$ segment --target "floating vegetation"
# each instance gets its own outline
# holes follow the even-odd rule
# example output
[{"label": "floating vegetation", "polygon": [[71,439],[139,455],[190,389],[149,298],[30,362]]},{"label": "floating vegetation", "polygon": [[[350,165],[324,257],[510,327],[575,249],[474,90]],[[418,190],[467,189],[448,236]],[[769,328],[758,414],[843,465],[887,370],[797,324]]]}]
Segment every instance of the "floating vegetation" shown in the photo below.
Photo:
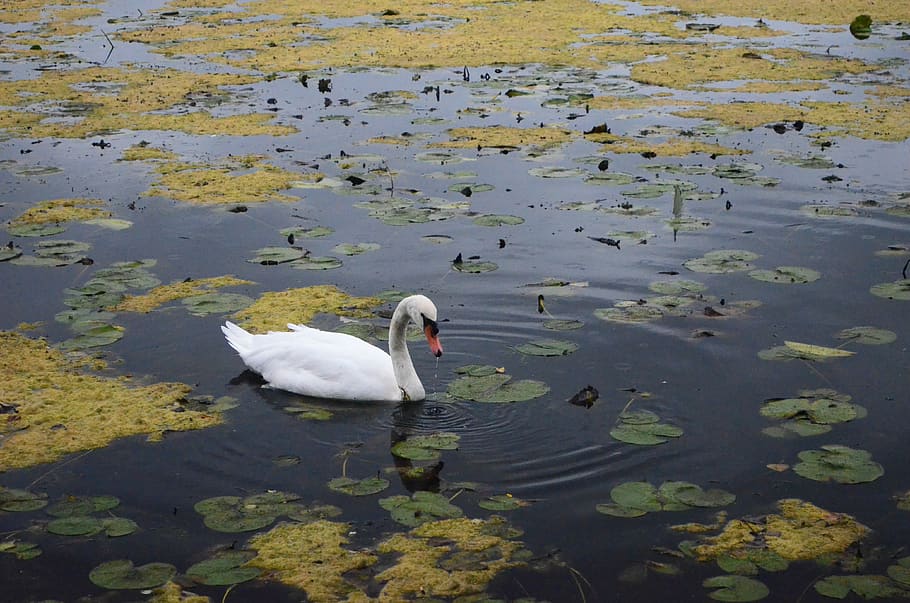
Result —
[{"label": "floating vegetation", "polygon": [[821,204],[809,204],[801,206],[800,210],[802,213],[813,217],[824,218],[849,218],[859,216],[860,212],[855,206],[844,204],[837,205]]},{"label": "floating vegetation", "polygon": [[777,346],[759,351],[758,356],[765,360],[773,360],[784,361],[798,359],[820,362],[853,356],[856,352],[841,349],[790,341],[785,341],[785,346]]},{"label": "floating vegetation", "polygon": [[328,270],[340,268],[343,264],[340,259],[330,256],[306,256],[288,264],[295,269],[308,270]]},{"label": "floating vegetation", "polygon": [[556,167],[536,167],[528,170],[529,174],[537,177],[546,178],[571,178],[584,176],[588,174],[588,171],[578,168]]},{"label": "floating vegetation", "polygon": [[458,518],[463,515],[463,511],[458,507],[450,503],[446,497],[440,494],[426,491],[417,491],[411,497],[400,495],[384,498],[379,501],[380,506],[390,512],[393,520],[406,526],[415,527],[425,523],[441,519]]},{"label": "floating vegetation", "polygon": [[735,501],[735,495],[720,489],[705,490],[692,483],[680,481],[668,481],[656,487],[648,482],[627,482],[614,487],[611,491],[612,503],[598,504],[595,509],[601,513],[617,517],[629,518],[640,517],[649,512],[670,511],[683,511],[695,508],[705,508],[725,506]]},{"label": "floating vegetation", "polygon": [[791,266],[779,266],[773,270],[752,270],[749,274],[750,277],[759,281],[786,284],[803,284],[813,282],[820,278],[820,273],[814,270],[808,268]]},{"label": "floating vegetation", "polygon": [[647,302],[641,303],[634,301],[621,301],[611,308],[601,308],[595,309],[594,314],[598,319],[614,322],[635,324],[648,322],[662,318],[665,315],[662,309],[654,305],[648,304]]},{"label": "floating vegetation", "polygon": [[780,425],[763,429],[764,434],[774,437],[785,437],[789,435],[811,436],[823,434],[831,431],[831,425],[847,422],[866,417],[867,412],[864,407],[851,403],[851,396],[829,389],[801,390],[795,398],[777,398],[765,400],[759,413],[766,418],[784,421]]},{"label": "floating vegetation", "polygon": [[309,253],[305,250],[298,247],[265,247],[254,251],[255,255],[246,261],[253,263],[271,266],[295,261],[304,257]]},{"label": "floating vegetation", "polygon": [[515,149],[531,146],[543,149],[559,146],[572,140],[574,136],[571,131],[557,127],[541,127],[519,128],[503,126],[467,127],[448,129],[450,141],[435,143],[431,146],[443,148],[477,148]]},{"label": "floating vegetation", "polygon": [[46,507],[48,503],[46,493],[35,493],[27,490],[10,488],[0,486],[0,511],[9,512],[27,512],[37,510]]},{"label": "floating vegetation", "polygon": [[150,563],[140,566],[135,566],[131,560],[115,560],[103,563],[92,570],[89,575],[89,579],[98,586],[112,590],[120,590],[125,589],[138,590],[152,588],[163,585],[176,575],[177,571],[174,566],[166,563],[156,562]]},{"label": "floating vegetation", "polygon": [[212,557],[192,565],[186,571],[186,576],[198,583],[210,586],[225,586],[245,582],[259,577],[261,573],[260,569],[243,565],[256,556],[254,552],[242,550],[225,550],[217,553]]},{"label": "floating vegetation", "polygon": [[[8,224],[7,230],[12,234],[18,236],[45,236],[53,231],[62,232],[64,228],[60,227],[61,223],[72,222],[81,222],[111,217],[111,212],[106,209],[106,203],[99,199],[77,198],[63,198],[39,202],[31,206],[27,211],[12,219]],[[41,230],[41,227],[51,226],[51,229]]]},{"label": "floating vegetation", "polygon": [[161,163],[156,168],[159,178],[144,195],[162,197],[201,205],[248,203],[262,203],[270,201],[299,202],[299,197],[280,192],[292,188],[302,175],[266,163],[259,156],[237,156],[225,159],[220,166],[203,165],[175,162]]},{"label": "floating vegetation", "polygon": [[155,287],[143,295],[128,295],[119,303],[111,307],[112,311],[119,312],[123,311],[147,313],[172,301],[182,300],[190,312],[196,315],[231,312],[236,311],[249,305],[253,300],[245,296],[236,294],[220,295],[212,292],[220,288],[255,284],[251,281],[236,278],[230,275],[185,280]]},{"label": "floating vegetation", "polygon": [[470,260],[454,261],[452,263],[452,267],[455,271],[472,274],[476,274],[494,271],[498,269],[498,265],[496,263],[488,261]]},{"label": "floating vegetation", "polygon": [[254,332],[266,332],[270,330],[285,330],[288,323],[303,324],[310,322],[319,312],[357,318],[364,318],[372,315],[372,309],[380,305],[383,301],[375,297],[353,297],[330,285],[317,285],[309,287],[299,288],[278,292],[267,292],[251,305],[233,315],[243,327]]},{"label": "floating vegetation", "polygon": [[311,228],[297,227],[291,227],[282,229],[278,232],[284,237],[305,238],[309,239],[314,238],[323,238],[334,233],[334,229],[322,226],[316,226]]},{"label": "floating vegetation", "polygon": [[574,319],[550,319],[543,322],[542,325],[546,329],[558,331],[564,331],[581,329],[586,324],[582,321]]},{"label": "floating vegetation", "polygon": [[37,543],[30,542],[13,539],[0,540],[0,553],[3,553],[15,555],[18,560],[28,560],[33,559],[41,555],[43,551]]},{"label": "floating vegetation", "polygon": [[118,537],[127,535],[135,532],[138,526],[135,522],[129,519],[120,517],[105,517],[101,518],[84,515],[74,515],[55,519],[47,524],[47,531],[53,534],[69,536],[93,536],[103,532],[109,537]]},{"label": "floating vegetation", "polygon": [[876,284],[870,288],[870,293],[878,297],[893,300],[910,301],[910,279],[901,279],[893,282]]},{"label": "floating vegetation", "polygon": [[264,493],[252,495],[243,498],[236,496],[220,496],[199,501],[194,506],[195,511],[203,516],[205,525],[211,529],[221,532],[234,533],[257,530],[272,524],[280,516],[286,516],[299,521],[310,521],[316,518],[328,518],[337,516],[341,511],[337,507],[322,505],[307,507],[297,502],[300,497],[296,495],[277,491],[269,491]]},{"label": "floating vegetation", "polygon": [[518,216],[495,214],[484,215],[476,216],[473,220],[474,224],[481,226],[493,227],[519,225],[525,222],[524,218]]},{"label": "floating vegetation", "polygon": [[870,326],[858,326],[844,329],[833,336],[837,339],[845,340],[865,345],[884,345],[892,343],[897,340],[897,335],[892,331]]},{"label": "floating vegetation", "polygon": [[394,444],[391,449],[391,453],[397,457],[415,461],[437,461],[441,456],[440,450],[457,450],[460,438],[457,434],[444,432],[425,435],[417,435],[411,436]]},{"label": "floating vegetation", "polygon": [[763,599],[769,595],[770,591],[765,584],[753,578],[739,575],[722,575],[705,579],[702,584],[705,588],[716,589],[708,593],[709,597],[714,600],[730,602],[742,602],[757,601]]},{"label": "floating vegetation", "polygon": [[332,250],[340,254],[351,256],[357,255],[378,250],[381,246],[376,243],[343,243],[335,246]]},{"label": "floating vegetation", "polygon": [[799,453],[800,462],[793,466],[793,470],[800,476],[817,481],[827,482],[832,481],[844,484],[854,484],[874,481],[883,475],[884,471],[881,465],[873,461],[869,452],[840,445],[825,445],[819,450],[807,450]]},{"label": "floating vegetation", "polygon": [[[905,584],[893,581],[888,576],[874,575],[836,575],[822,578],[813,584],[814,590],[823,596],[838,599],[846,599],[852,592],[866,600],[879,598],[888,599],[907,598],[907,592],[904,588]],[[889,567],[903,567],[898,565]]]},{"label": "floating vegetation", "polygon": [[448,395],[458,399],[488,403],[506,403],[526,401],[540,397],[549,392],[549,388],[545,383],[534,380],[526,380],[512,381],[512,377],[506,374],[495,367],[487,365],[467,365],[455,369],[455,373],[461,376],[450,383],[447,391]]},{"label": "floating vegetation", "polygon": [[662,295],[675,296],[687,296],[694,297],[699,295],[707,289],[707,286],[702,283],[695,281],[683,279],[676,279],[678,280],[656,281],[649,284],[649,289],[654,292]]},{"label": "floating vegetation", "polygon": [[[779,513],[731,520],[722,526],[719,534],[681,543],[680,549],[701,561],[713,561],[725,556],[749,560],[764,569],[776,568],[781,569],[781,559],[785,562],[805,560],[820,560],[840,554],[858,542],[870,531],[848,514],[831,512],[799,499],[785,499],[777,502]],[[778,560],[773,560],[769,555],[773,555]]]},{"label": "floating vegetation", "polygon": [[328,484],[329,489],[338,492],[354,496],[369,496],[383,491],[390,486],[390,482],[384,478],[378,477],[371,477],[358,480],[345,476],[332,479]]},{"label": "floating vegetation", "polygon": [[68,240],[43,240],[37,242],[34,247],[34,256],[27,256],[19,254],[8,261],[12,264],[23,266],[46,266],[55,267],[71,265],[82,262],[85,257],[85,252],[92,248],[90,244],[78,241]]},{"label": "floating vegetation", "polygon": [[478,505],[485,510],[500,512],[510,511],[531,505],[530,503],[510,494],[505,494],[501,495],[494,495],[479,501]]},{"label": "floating vegetation", "polygon": [[[49,347],[45,341],[27,338],[19,334],[0,331],[0,373],[7,375],[4,388],[0,395],[0,404],[15,406],[19,431],[8,434],[0,451],[0,471],[54,461],[70,453],[106,446],[117,438],[146,433],[151,441],[161,440],[165,432],[198,429],[214,425],[221,421],[220,414],[187,410],[178,413],[174,410],[189,392],[190,387],[181,383],[156,383],[138,386],[128,377],[111,378],[98,376],[87,371],[87,363],[68,361],[61,352]],[[106,368],[105,363],[93,358],[90,365],[96,369]],[[39,387],[43,383],[55,383],[55,388]]]},{"label": "floating vegetation", "polygon": [[743,250],[716,250],[705,253],[703,257],[686,261],[683,265],[690,270],[697,272],[718,274],[751,270],[755,268],[750,262],[758,258],[758,254]]},{"label": "floating vegetation", "polygon": [[537,339],[514,347],[515,350],[523,354],[533,356],[551,357],[556,356],[565,356],[575,352],[579,348],[578,344],[569,341],[550,339]]},{"label": "floating vegetation", "polygon": [[626,410],[620,413],[617,424],[610,432],[611,437],[619,441],[631,444],[648,446],[661,444],[667,442],[671,438],[678,438],[683,434],[683,430],[674,425],[659,422],[659,416],[648,410],[630,411]]}]

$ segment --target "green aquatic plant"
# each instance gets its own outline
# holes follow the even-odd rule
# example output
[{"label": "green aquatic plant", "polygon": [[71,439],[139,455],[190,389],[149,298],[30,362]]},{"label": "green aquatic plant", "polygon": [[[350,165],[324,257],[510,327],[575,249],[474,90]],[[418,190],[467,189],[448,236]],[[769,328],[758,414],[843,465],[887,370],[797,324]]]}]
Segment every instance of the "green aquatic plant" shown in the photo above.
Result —
[{"label": "green aquatic plant", "polygon": [[770,591],[765,584],[755,579],[737,575],[723,575],[709,578],[702,583],[706,588],[715,589],[707,594],[711,599],[728,602],[744,602],[757,601],[763,599],[769,595]]},{"label": "green aquatic plant", "polygon": [[840,445],[825,445],[819,450],[805,450],[798,454],[800,462],[793,466],[794,472],[803,477],[817,481],[827,482],[831,481],[844,484],[854,484],[874,481],[884,474],[884,470],[881,465],[873,461],[869,452]]},{"label": "green aquatic plant", "polygon": [[489,365],[467,365],[455,369],[456,374],[462,375],[450,383],[447,392],[451,396],[458,399],[490,403],[508,403],[525,401],[540,397],[549,392],[549,388],[545,383],[534,380],[524,380],[512,381],[512,377]]},{"label": "green aquatic plant", "polygon": [[678,438],[683,434],[683,430],[674,425],[659,422],[659,417],[654,413],[646,410],[634,411],[627,411],[620,413],[617,424],[610,432],[611,437],[625,443],[650,446],[665,443],[671,438]]},{"label": "green aquatic plant", "polygon": [[649,512],[668,511],[682,511],[700,507],[704,508],[725,506],[735,501],[735,495],[720,489],[705,490],[692,483],[680,481],[667,481],[656,487],[648,482],[628,482],[615,486],[611,491],[612,502],[595,505],[598,512],[616,517],[640,517]]},{"label": "green aquatic plant", "polygon": [[441,456],[440,450],[457,450],[460,436],[453,433],[439,432],[431,434],[410,436],[396,443],[391,447],[391,452],[394,456],[414,461],[437,461]]},{"label": "green aquatic plant", "polygon": [[170,564],[158,562],[149,563],[141,566],[135,566],[131,560],[115,560],[103,563],[95,567],[89,574],[89,579],[98,586],[112,590],[130,589],[135,590],[147,589],[163,585],[176,575],[176,568]]},{"label": "green aquatic plant", "polygon": [[447,498],[437,493],[422,491],[417,491],[410,497],[403,495],[397,495],[379,500],[380,506],[390,512],[392,519],[397,522],[406,526],[413,527],[432,521],[448,518],[457,518],[463,516],[463,511],[458,507],[450,503]]},{"label": "green aquatic plant", "polygon": [[261,573],[260,569],[253,567],[243,566],[257,555],[253,552],[244,550],[226,550],[218,552],[214,556],[194,564],[187,569],[185,573],[187,577],[198,583],[210,586],[225,586],[245,582],[259,577]]},{"label": "green aquatic plant", "polygon": [[390,481],[380,477],[370,477],[357,480],[346,476],[334,478],[328,482],[328,486],[331,490],[353,496],[369,496],[383,491],[390,486]]},{"label": "green aquatic plant", "polygon": [[514,347],[515,350],[525,355],[546,357],[561,356],[566,356],[578,350],[578,344],[569,341],[550,339],[537,339]]}]

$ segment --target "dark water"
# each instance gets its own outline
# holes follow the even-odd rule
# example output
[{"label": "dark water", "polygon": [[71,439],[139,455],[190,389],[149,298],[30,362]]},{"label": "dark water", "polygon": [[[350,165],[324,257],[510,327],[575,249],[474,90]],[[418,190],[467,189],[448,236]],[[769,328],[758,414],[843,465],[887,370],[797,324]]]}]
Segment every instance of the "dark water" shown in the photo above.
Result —
[{"label": "dark water", "polygon": [[[306,422],[285,411],[299,396],[261,389],[220,336],[221,316],[194,318],[178,307],[118,318],[128,335],[106,351],[123,362],[115,370],[194,384],[197,393],[238,398],[224,425],[199,432],[170,434],[158,445],[134,437],[54,465],[4,473],[0,485],[63,495],[112,494],[122,500],[117,513],[136,520],[142,531],[124,538],[69,539],[39,532],[30,536],[45,552],[30,562],[0,554],[2,601],[73,600],[84,595],[112,601],[136,600],[135,594],[105,594],[87,580],[90,569],[105,560],[166,561],[183,570],[216,547],[246,538],[207,531],[192,506],[204,498],[274,489],[298,493],[304,501],[337,504],[356,533],[352,546],[368,546],[398,528],[372,497],[352,498],[330,492],[325,483],[341,474],[341,451],[356,444],[347,473],[365,477],[395,464],[389,445],[399,436],[443,430],[460,435],[459,450],[443,453],[442,480],[478,482],[482,490],[462,493],[454,500],[470,517],[486,517],[476,501],[504,491],[534,503],[507,515],[534,554],[551,561],[546,570],[509,572],[497,578],[489,592],[500,597],[595,601],[706,599],[701,580],[722,573],[716,566],[660,556],[651,547],[675,548],[683,537],[666,529],[671,524],[712,519],[712,510],[649,514],[639,519],[618,519],[596,513],[595,504],[609,502],[611,488],[623,482],[683,480],[736,493],[729,517],[769,513],[778,499],[798,497],[833,511],[849,513],[874,530],[861,550],[871,559],[867,573],[880,573],[910,542],[910,524],[891,498],[909,487],[906,435],[910,330],[908,303],[870,296],[869,286],[898,279],[906,257],[874,254],[890,245],[910,242],[910,221],[861,202],[893,203],[896,194],[908,191],[908,143],[882,143],[843,138],[822,153],[841,167],[815,171],[776,163],[773,152],[816,153],[804,131],[779,135],[768,129],[725,134],[720,142],[752,150],[745,160],[765,166],[760,175],[780,178],[777,187],[742,185],[710,175],[680,176],[644,170],[650,164],[715,166],[732,160],[705,156],[648,160],[636,155],[610,155],[610,170],[656,180],[679,177],[722,195],[712,200],[686,202],[685,213],[711,221],[710,229],[675,233],[668,227],[674,194],[631,202],[657,207],[657,216],[637,218],[556,209],[562,202],[604,199],[617,204],[625,187],[589,185],[577,178],[543,179],[527,173],[538,166],[596,167],[574,161],[599,152],[598,145],[578,141],[536,160],[524,152],[456,151],[471,161],[447,167],[413,160],[421,146],[359,145],[372,135],[439,131],[442,126],[514,124],[514,112],[492,112],[486,120],[454,113],[502,90],[495,83],[514,74],[490,71],[492,82],[466,85],[457,71],[430,71],[416,84],[407,72],[334,73],[332,96],[360,102],[372,90],[419,89],[436,82],[454,91],[437,102],[432,95],[420,96],[407,116],[360,115],[356,107],[322,109],[320,94],[307,90],[313,115],[350,114],[355,125],[305,120],[303,133],[278,140],[166,136],[170,149],[202,158],[261,151],[282,167],[344,152],[381,154],[395,175],[395,188],[470,203],[472,212],[512,214],[525,218],[521,226],[484,229],[465,217],[408,226],[387,226],[352,204],[370,197],[301,189],[299,203],[252,205],[243,215],[140,196],[153,178],[144,165],[115,161],[124,148],[161,135],[127,132],[104,137],[114,146],[101,152],[86,140],[42,141],[27,157],[18,154],[31,140],[0,141],[0,156],[22,165],[59,165],[63,173],[37,178],[0,171],[0,217],[8,221],[35,201],[76,194],[112,200],[115,216],[133,220],[133,228],[116,232],[72,224],[63,237],[92,243],[93,267],[33,268],[0,263],[3,296],[0,329],[38,320],[52,343],[72,335],[52,317],[63,308],[62,293],[112,262],[154,256],[161,282],[231,273],[257,282],[247,294],[332,283],[353,295],[371,295],[390,288],[427,294],[439,307],[445,355],[438,361],[414,343],[411,353],[431,399],[408,404],[334,404],[332,420]],[[707,294],[730,301],[757,299],[763,303],[743,318],[710,319],[696,303],[691,314],[634,326],[596,319],[594,310],[652,295],[647,286],[669,270],[708,285]],[[762,401],[824,386],[848,393],[869,415],[814,438],[773,439],[760,432],[771,423],[758,415]],[[284,244],[278,229],[299,224],[331,226],[335,234],[305,243],[314,255],[327,255],[338,242],[376,241],[382,249],[347,259],[339,270],[319,272],[247,263],[257,248]],[[768,463],[796,463],[798,452],[831,442],[868,450],[886,473],[873,483],[852,486],[819,483],[765,468]],[[492,405],[446,399],[445,390],[463,364],[491,364],[550,385],[550,394],[522,404]],[[761,283],[742,273],[714,275],[688,272],[682,263],[714,249],[745,249],[759,254],[758,267],[805,266],[823,273],[815,283],[789,286]],[[756,353],[789,340],[836,346],[835,332],[863,324],[895,331],[898,341],[886,346],[849,346],[857,356],[825,363],[764,361]],[[691,129],[701,122],[652,113],[623,121],[607,110],[566,122],[571,108],[542,108],[536,97],[502,102],[535,122],[559,122],[581,131],[606,121],[620,134],[658,125]],[[651,394],[633,403],[684,429],[683,437],[653,448],[623,444],[608,435],[633,392]],[[830,570],[799,562],[783,573],[761,573],[775,600],[821,600],[810,585]],[[533,284],[550,277],[581,284],[567,296],[545,290],[546,308],[554,317],[584,320],[584,329],[557,333],[544,330]],[[454,181],[424,177],[438,169],[469,170],[496,189],[466,198],[446,190]],[[524,357],[512,347],[534,338],[555,337],[579,344],[577,353],[559,358]],[[623,570],[646,559],[678,563],[683,575],[630,583],[619,579]],[[230,601],[303,600],[304,594],[256,581],[234,588]],[[821,201],[858,207],[858,218],[814,218],[799,208]],[[473,276],[452,271],[449,263],[459,253],[498,263],[498,271]],[[656,234],[644,246],[624,239],[620,250],[589,240],[616,230],[645,230]],[[281,80],[255,87],[254,102],[302,94],[294,81]],[[22,530],[42,518],[41,513],[0,515],[0,534]],[[566,403],[573,394],[590,383],[601,395],[590,410]],[[596,88],[607,79],[567,72],[550,77],[582,80],[580,87]],[[383,496],[405,493],[416,484],[395,480]],[[413,125],[415,117],[445,116],[444,125]],[[301,457],[296,466],[278,467],[272,460],[285,454]],[[427,244],[422,235],[452,236],[448,245]],[[223,588],[193,587],[219,601]],[[707,329],[717,336],[694,339],[692,332]],[[899,53],[887,46],[856,53]],[[843,181],[828,184],[820,179],[833,172]],[[294,148],[294,153],[273,154],[275,146]]]}]

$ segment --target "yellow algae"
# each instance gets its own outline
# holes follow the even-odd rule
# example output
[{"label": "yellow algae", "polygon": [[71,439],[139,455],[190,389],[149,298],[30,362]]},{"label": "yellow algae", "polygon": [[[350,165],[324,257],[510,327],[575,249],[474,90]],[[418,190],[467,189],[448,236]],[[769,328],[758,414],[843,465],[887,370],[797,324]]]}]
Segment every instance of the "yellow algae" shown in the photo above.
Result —
[{"label": "yellow algae", "polygon": [[724,104],[708,105],[699,108],[675,111],[675,114],[684,117],[692,117],[717,120],[727,125],[745,129],[752,129],[766,124],[784,121],[805,120],[809,112],[789,105],[778,103],[752,102],[733,102]]},{"label": "yellow algae", "polygon": [[694,153],[701,153],[713,155],[740,155],[750,152],[742,149],[735,149],[712,143],[692,139],[680,138],[674,138],[658,142],[652,140],[619,136],[607,134],[585,136],[590,140],[605,143],[600,151],[624,154],[637,153],[653,153],[658,156],[683,156]]},{"label": "yellow algae", "polygon": [[[221,421],[221,416],[187,409],[176,413],[175,408],[192,389],[187,384],[166,382],[138,386],[130,377],[109,378],[85,372],[87,362],[72,361],[42,340],[28,338],[18,333],[0,331],[0,372],[4,377],[0,389],[0,403],[15,407],[17,420],[25,429],[6,434],[0,441],[0,472],[55,461],[68,454],[106,446],[116,439],[145,433],[152,440],[160,439],[166,431],[194,430],[214,425]],[[96,359],[91,362],[95,370],[103,368],[105,363]]]},{"label": "yellow algae", "polygon": [[502,126],[452,128],[447,131],[450,137],[449,141],[433,143],[429,147],[452,148],[493,148],[526,147],[531,146],[541,148],[555,147],[571,141],[575,136],[572,131],[556,127],[535,127],[523,128]]},{"label": "yellow algae", "polygon": [[112,213],[104,208],[106,203],[99,199],[73,198],[64,198],[39,202],[11,221],[10,226],[36,225],[88,220],[111,217]]},{"label": "yellow algae", "polygon": [[393,553],[399,555],[396,564],[376,575],[376,580],[386,583],[379,596],[380,601],[401,601],[413,598],[436,597],[451,598],[482,593],[493,578],[504,570],[524,565],[516,558],[523,547],[522,543],[503,536],[511,531],[502,519],[494,516],[486,520],[461,518],[428,522],[405,534],[395,534],[377,546],[379,553]]},{"label": "yellow algae", "polygon": [[834,2],[827,0],[801,0],[797,2],[790,0],[738,0],[734,3],[727,0],[642,0],[641,4],[659,6],[672,6],[692,14],[722,15],[748,17],[759,19],[793,21],[809,24],[829,24],[846,26],[859,14],[869,14],[874,21],[906,21],[908,13],[907,2],[883,2],[879,0],[845,0]]},{"label": "yellow algae", "polygon": [[167,160],[171,160],[176,159],[177,155],[164,149],[141,143],[130,147],[123,152],[122,159],[126,161]]},{"label": "yellow algae", "polygon": [[384,135],[370,138],[365,142],[372,144],[385,144],[403,146],[410,145],[413,139],[408,137],[398,136]]},{"label": "yellow algae", "polygon": [[827,80],[844,73],[857,74],[871,71],[875,68],[859,60],[831,58],[811,55],[792,49],[768,49],[754,51],[738,48],[718,48],[688,47],[682,50],[668,53],[664,60],[635,64],[631,70],[631,79],[641,83],[680,89],[691,88],[698,84],[744,80],[786,81]]},{"label": "yellow algae", "polygon": [[766,549],[789,561],[817,559],[826,555],[841,553],[864,537],[870,530],[847,514],[831,512],[799,499],[785,499],[778,502],[779,514],[770,514],[757,520],[730,520],[719,535],[702,539],[692,550],[700,561],[712,560],[723,555],[736,555],[755,548]]},{"label": "yellow algae", "polygon": [[367,600],[366,596],[342,577],[346,572],[372,566],[376,561],[376,557],[368,553],[350,551],[344,548],[348,541],[346,536],[350,528],[348,524],[320,520],[304,524],[281,524],[267,532],[253,537],[248,546],[257,552],[257,556],[245,565],[264,569],[273,578],[285,584],[305,590],[308,600],[316,603],[329,602]]},{"label": "yellow algae", "polygon": [[258,159],[253,162],[233,157],[223,165],[214,167],[178,162],[160,164],[157,169],[159,178],[144,195],[149,196],[160,196],[180,201],[202,204],[259,203],[270,201],[299,202],[299,197],[284,194],[279,192],[291,188],[294,182],[300,180],[300,174],[268,164]]},{"label": "yellow algae", "polygon": [[784,82],[772,81],[757,81],[753,82],[748,82],[732,88],[715,86],[711,89],[727,92],[734,92],[754,94],[768,94],[786,92],[802,92],[822,90],[828,88],[827,83],[817,82],[783,81]]},{"label": "yellow algae", "polygon": [[688,101],[679,99],[663,98],[659,98],[644,96],[627,97],[619,96],[596,96],[577,104],[586,105],[589,109],[600,110],[638,110],[662,107],[674,107],[696,105],[701,105],[705,103],[698,101]]},{"label": "yellow algae", "polygon": [[117,305],[109,309],[116,312],[125,311],[147,313],[167,303],[189,297],[206,294],[223,287],[229,287],[255,283],[251,281],[236,278],[230,275],[216,277],[211,277],[186,281],[182,281],[155,287],[145,294],[136,296],[128,295]]},{"label": "yellow algae", "polygon": [[317,285],[303,288],[291,289],[279,292],[266,292],[250,306],[234,314],[234,318],[242,321],[242,326],[254,332],[265,332],[271,330],[285,331],[288,323],[307,323],[320,313],[334,314],[339,316],[366,317],[371,316],[371,309],[381,305],[383,300],[373,297],[353,297],[330,285]]},{"label": "yellow algae", "polygon": [[882,98],[897,97],[910,97],[910,88],[904,86],[890,85],[879,85],[870,90],[866,90],[866,94]]}]

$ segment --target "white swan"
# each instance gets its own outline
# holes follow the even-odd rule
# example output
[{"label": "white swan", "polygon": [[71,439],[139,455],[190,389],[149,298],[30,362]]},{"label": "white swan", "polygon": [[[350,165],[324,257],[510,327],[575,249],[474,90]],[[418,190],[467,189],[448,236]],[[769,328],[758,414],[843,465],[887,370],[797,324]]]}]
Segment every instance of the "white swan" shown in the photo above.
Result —
[{"label": "white swan", "polygon": [[422,327],[432,353],[438,358],[443,352],[438,337],[437,310],[432,301],[423,295],[412,295],[400,301],[393,314],[389,332],[389,353],[349,334],[322,331],[302,325],[287,324],[291,331],[253,334],[230,322],[221,327],[228,344],[236,350],[247,367],[260,374],[267,382],[265,386],[315,397],[344,400],[368,400],[383,401],[424,400],[425,390],[413,366],[406,343],[406,329],[410,321]]}]

